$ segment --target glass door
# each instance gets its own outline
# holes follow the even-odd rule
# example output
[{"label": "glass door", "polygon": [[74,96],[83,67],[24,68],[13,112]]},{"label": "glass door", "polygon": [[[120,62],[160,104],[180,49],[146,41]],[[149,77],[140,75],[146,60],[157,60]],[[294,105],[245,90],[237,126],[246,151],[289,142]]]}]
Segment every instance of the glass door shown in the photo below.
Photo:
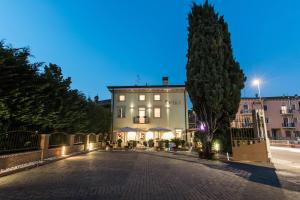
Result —
[{"label": "glass door", "polygon": [[139,107],[139,122],[140,124],[144,124],[145,122],[146,112],[146,108],[144,107]]}]

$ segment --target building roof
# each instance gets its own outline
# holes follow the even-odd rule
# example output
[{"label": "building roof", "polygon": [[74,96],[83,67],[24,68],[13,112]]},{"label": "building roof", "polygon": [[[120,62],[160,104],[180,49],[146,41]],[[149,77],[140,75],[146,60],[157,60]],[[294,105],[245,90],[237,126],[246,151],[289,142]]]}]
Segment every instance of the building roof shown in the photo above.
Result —
[{"label": "building roof", "polygon": [[185,88],[185,85],[144,85],[140,86],[134,85],[136,86],[108,86],[107,88],[111,91],[115,89],[141,89],[150,88],[148,89],[154,88],[158,89],[173,88]]},{"label": "building roof", "polygon": [[[265,100],[278,100],[293,99],[299,99],[300,101],[300,97],[296,95],[294,96],[279,96],[263,97],[260,99]],[[241,100],[259,100],[259,98],[257,97],[242,97]]]},{"label": "building roof", "polygon": [[99,103],[97,104],[102,105],[106,105],[111,104],[111,99],[108,99],[104,100],[99,101]]}]

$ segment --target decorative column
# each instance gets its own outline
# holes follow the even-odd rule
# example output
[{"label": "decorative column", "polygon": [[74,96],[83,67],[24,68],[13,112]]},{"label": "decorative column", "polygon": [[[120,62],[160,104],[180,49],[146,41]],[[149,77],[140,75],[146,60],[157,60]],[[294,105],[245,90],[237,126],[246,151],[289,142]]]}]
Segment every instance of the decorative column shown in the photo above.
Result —
[{"label": "decorative column", "polygon": [[50,134],[40,134],[40,142],[41,156],[41,160],[44,160],[45,157],[47,157],[47,153],[49,146],[49,140]]},{"label": "decorative column", "polygon": [[85,137],[84,148],[85,151],[88,151],[89,149],[89,135],[88,133]]},{"label": "decorative column", "polygon": [[74,134],[69,134],[67,137],[68,142],[69,146],[69,150],[70,152],[68,153],[72,153],[74,148],[74,144],[75,136]]},{"label": "decorative column", "polygon": [[99,148],[100,147],[99,138],[99,134],[97,134],[96,137],[96,147],[94,148]]}]

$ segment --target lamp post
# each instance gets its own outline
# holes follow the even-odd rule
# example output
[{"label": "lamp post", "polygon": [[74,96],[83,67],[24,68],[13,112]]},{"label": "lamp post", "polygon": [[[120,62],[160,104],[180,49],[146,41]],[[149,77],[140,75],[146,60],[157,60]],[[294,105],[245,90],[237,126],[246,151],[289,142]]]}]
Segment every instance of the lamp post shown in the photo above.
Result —
[{"label": "lamp post", "polygon": [[260,88],[261,80],[257,79],[254,79],[252,83],[254,85],[252,86],[257,86],[258,91],[258,95],[261,107],[261,111],[263,114],[262,120],[263,122],[264,135],[266,143],[267,156],[269,160],[269,162],[271,162],[271,158],[270,145],[269,139],[267,133],[267,129],[265,121],[265,116],[263,102],[261,96],[261,90]]},{"label": "lamp post", "polygon": [[257,86],[258,92],[258,96],[261,101],[261,95],[260,86],[260,82],[262,82],[258,79],[254,79],[252,83],[254,86]]}]

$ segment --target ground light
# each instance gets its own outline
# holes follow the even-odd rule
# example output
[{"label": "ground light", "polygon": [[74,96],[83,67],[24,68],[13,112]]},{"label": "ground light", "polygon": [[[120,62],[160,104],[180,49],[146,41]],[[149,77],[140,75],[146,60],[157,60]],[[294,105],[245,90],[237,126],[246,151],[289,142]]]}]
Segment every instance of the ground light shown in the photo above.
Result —
[{"label": "ground light", "polygon": [[64,146],[62,146],[62,151],[61,152],[62,156],[65,156],[66,151],[66,147]]},{"label": "ground light", "polygon": [[90,151],[93,150],[94,146],[94,144],[93,143],[89,143],[88,151],[89,149]]}]

